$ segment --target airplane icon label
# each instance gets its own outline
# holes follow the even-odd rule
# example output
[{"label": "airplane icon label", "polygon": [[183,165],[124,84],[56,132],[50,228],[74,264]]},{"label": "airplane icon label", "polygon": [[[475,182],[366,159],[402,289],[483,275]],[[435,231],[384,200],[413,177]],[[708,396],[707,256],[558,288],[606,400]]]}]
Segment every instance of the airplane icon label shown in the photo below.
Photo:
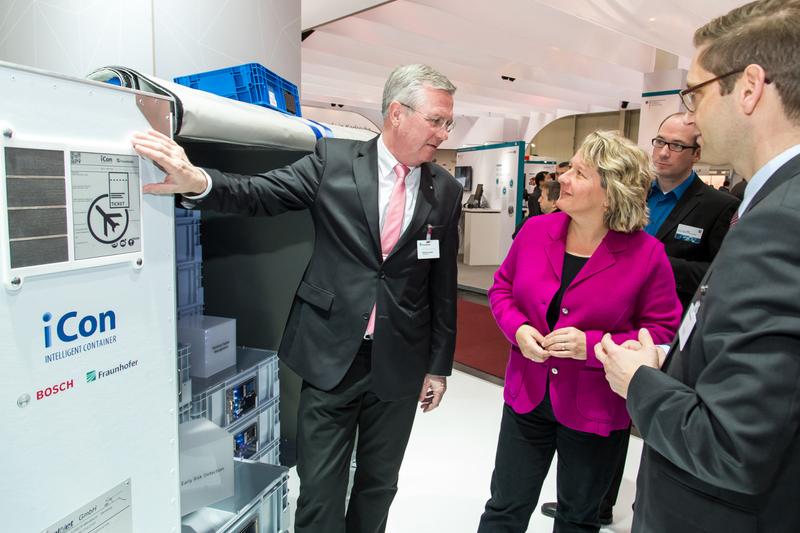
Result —
[{"label": "airplane icon label", "polygon": [[71,152],[72,216],[75,237],[74,254],[75,259],[82,259],[118,255],[141,251],[140,184],[138,157],[134,155],[124,154],[81,152]]},{"label": "airplane icon label", "polygon": [[111,201],[108,194],[103,194],[93,201],[87,214],[87,224],[91,235],[96,241],[106,244],[111,244],[119,240],[124,237],[129,223],[128,209],[115,209],[110,207]]}]

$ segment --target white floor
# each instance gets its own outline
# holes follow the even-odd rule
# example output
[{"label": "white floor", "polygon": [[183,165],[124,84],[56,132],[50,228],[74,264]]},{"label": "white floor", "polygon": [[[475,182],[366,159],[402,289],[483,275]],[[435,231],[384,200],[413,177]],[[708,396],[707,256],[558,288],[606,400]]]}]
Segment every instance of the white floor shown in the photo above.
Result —
[{"label": "white floor", "polygon": [[[489,484],[492,471],[502,408],[502,387],[456,370],[449,380],[447,393],[440,408],[428,414],[418,413],[400,475],[399,490],[389,516],[387,533],[433,532],[440,533],[467,533],[475,531],[485,503],[489,496]],[[621,533],[630,531],[632,514],[631,507],[642,444],[640,439],[632,436],[620,496],[614,511],[615,523],[600,531]],[[556,501],[555,461],[543,487],[540,502]],[[541,515],[537,509],[532,518],[527,532],[547,532],[552,530],[552,520]],[[298,490],[298,480],[293,468],[289,481],[291,513],[294,512]]]}]

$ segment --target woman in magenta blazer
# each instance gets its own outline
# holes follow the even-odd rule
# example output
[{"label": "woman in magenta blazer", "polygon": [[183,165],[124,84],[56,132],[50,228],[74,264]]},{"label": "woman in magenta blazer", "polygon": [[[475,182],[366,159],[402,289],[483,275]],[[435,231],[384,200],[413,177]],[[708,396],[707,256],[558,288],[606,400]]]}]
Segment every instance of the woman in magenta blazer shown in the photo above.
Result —
[{"label": "woman in magenta blazer", "polygon": [[553,532],[598,532],[598,506],[612,479],[615,453],[630,423],[624,400],[613,392],[605,379],[602,365],[595,358],[593,347],[607,331],[617,343],[636,339],[639,328],[648,328],[657,343],[670,343],[680,321],[681,306],[677,297],[672,271],[661,242],[641,231],[647,222],[646,195],[653,177],[647,155],[628,140],[612,132],[596,132],[588,136],[572,160],[572,169],[560,177],[561,193],[556,206],[563,212],[532,218],[522,228],[496,275],[489,296],[492,313],[511,345],[504,390],[505,402],[489,501],[480,522],[479,533],[525,532],[554,454],[558,452],[558,507]]}]

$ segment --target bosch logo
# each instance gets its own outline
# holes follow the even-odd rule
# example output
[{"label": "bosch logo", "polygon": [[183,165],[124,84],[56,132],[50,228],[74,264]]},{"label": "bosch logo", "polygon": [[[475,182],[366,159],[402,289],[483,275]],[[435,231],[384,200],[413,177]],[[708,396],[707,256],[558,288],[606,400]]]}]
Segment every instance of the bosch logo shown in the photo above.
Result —
[{"label": "bosch logo", "polygon": [[88,315],[78,318],[78,311],[70,311],[64,314],[57,320],[53,321],[53,315],[49,312],[44,313],[42,320],[45,325],[43,329],[44,343],[45,349],[53,346],[53,324],[55,328],[55,332],[57,339],[65,343],[75,342],[79,337],[86,338],[98,333],[102,333],[116,329],[116,317],[114,312],[110,310],[93,315]]},{"label": "bosch logo", "polygon": [[58,394],[74,388],[74,379],[70,379],[54,385],[46,387],[42,389],[36,391],[36,401],[41,400]]}]

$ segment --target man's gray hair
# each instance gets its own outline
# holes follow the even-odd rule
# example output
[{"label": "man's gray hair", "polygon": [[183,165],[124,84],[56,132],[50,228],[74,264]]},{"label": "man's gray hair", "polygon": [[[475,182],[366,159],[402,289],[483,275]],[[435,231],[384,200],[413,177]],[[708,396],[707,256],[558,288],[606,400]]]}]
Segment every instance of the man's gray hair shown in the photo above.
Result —
[{"label": "man's gray hair", "polygon": [[447,77],[427,65],[421,64],[411,64],[397,67],[390,75],[385,84],[382,101],[382,110],[383,118],[387,117],[389,106],[394,100],[417,109],[420,104],[423,96],[422,91],[424,87],[445,91],[452,95],[456,92],[456,88]]}]

